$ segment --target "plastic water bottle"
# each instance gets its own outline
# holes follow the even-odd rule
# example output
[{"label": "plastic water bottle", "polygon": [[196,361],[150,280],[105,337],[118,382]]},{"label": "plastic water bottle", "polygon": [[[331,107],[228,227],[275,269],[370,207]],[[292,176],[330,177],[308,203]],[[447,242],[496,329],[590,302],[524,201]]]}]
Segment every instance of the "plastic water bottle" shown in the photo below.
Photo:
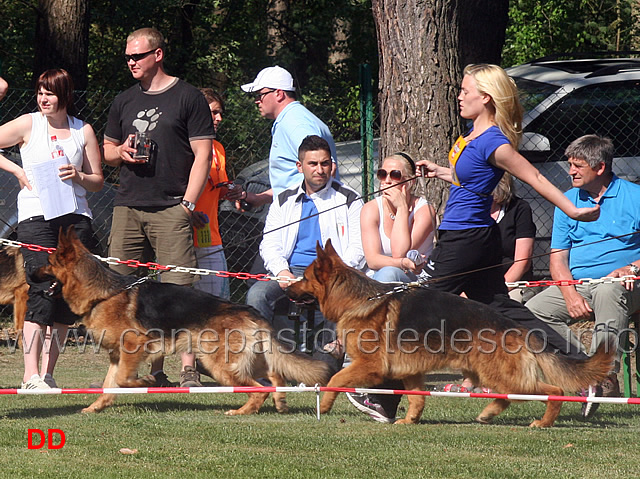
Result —
[{"label": "plastic water bottle", "polygon": [[51,155],[53,160],[54,159],[60,157],[65,156],[64,150],[60,143],[58,141],[56,136],[52,135],[51,137],[52,149]]},{"label": "plastic water bottle", "polygon": [[419,266],[424,263],[424,259],[420,252],[417,250],[409,250],[406,255],[406,257],[412,261],[416,266],[416,267]]}]

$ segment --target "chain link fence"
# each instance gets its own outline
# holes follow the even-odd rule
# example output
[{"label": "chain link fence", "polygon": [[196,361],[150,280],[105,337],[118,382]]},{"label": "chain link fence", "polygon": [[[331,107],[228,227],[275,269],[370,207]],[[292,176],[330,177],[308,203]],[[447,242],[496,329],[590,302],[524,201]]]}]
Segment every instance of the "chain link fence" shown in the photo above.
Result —
[{"label": "chain link fence", "polygon": [[[545,91],[523,93],[523,104],[529,113],[525,118],[524,127],[525,135],[521,151],[541,173],[562,191],[568,190],[572,185],[568,170],[568,166],[564,153],[568,145],[575,139],[587,134],[596,134],[611,138],[615,148],[613,172],[621,178],[636,183],[640,183],[640,81],[632,80],[623,82],[602,83],[569,90],[561,89],[550,94]],[[527,200],[532,208],[537,228],[534,255],[544,255],[534,259],[534,274],[539,278],[548,276],[550,241],[553,222],[554,207],[527,185],[518,182],[518,195]]]},{"label": "chain link fence", "polygon": [[[634,82],[624,87],[599,86],[581,89],[569,94],[557,93],[561,96],[527,125],[523,153],[554,184],[564,191],[571,186],[563,153],[570,141],[584,134],[595,133],[611,137],[616,147],[615,173],[625,179],[640,183],[640,89]],[[260,118],[252,99],[238,91],[228,92],[225,116],[218,133],[218,139],[226,147],[228,176],[242,182],[248,191],[257,192],[269,189],[267,160],[271,141],[271,122]],[[331,93],[300,98],[308,108],[329,125],[336,141],[342,180],[362,194],[362,170],[358,98],[359,88],[355,87],[341,96],[352,100],[338,107],[326,100]],[[241,213],[230,202],[222,201],[220,208],[220,227],[230,272],[250,271],[256,259],[267,208],[263,207]],[[105,166],[105,186],[101,192],[89,194],[90,205],[95,216],[94,227],[105,254],[110,222],[113,199],[118,182],[118,170]],[[78,116],[92,124],[100,140],[103,136],[108,110],[116,92],[78,92]],[[535,255],[548,253],[554,208],[526,185],[519,185],[518,194],[530,202],[538,230]],[[0,170],[0,237],[13,237],[17,219],[15,202],[19,187],[14,177]],[[33,91],[12,90],[0,104],[0,125],[24,113],[37,110]],[[232,300],[243,301],[247,282],[231,279]],[[533,261],[537,277],[548,276],[548,256],[542,256]],[[538,105],[546,96],[532,94],[522,99],[528,109]],[[19,158],[17,150],[11,149],[4,154],[17,162]]]},{"label": "chain link fence", "polygon": [[[243,187],[252,192],[260,192],[270,188],[267,162],[271,141],[271,121],[261,118],[251,97],[241,92],[238,87],[238,92],[227,92],[224,119],[218,132],[218,140],[225,146],[227,171],[229,178],[243,183]],[[362,166],[359,137],[360,131],[358,98],[359,88],[355,87],[345,91],[302,96],[301,100],[311,111],[328,124],[336,141],[342,178],[354,189],[362,194]],[[229,270],[234,272],[250,270],[256,258],[268,207],[264,206],[240,213],[229,201],[222,201],[220,207],[219,216],[220,228]],[[113,201],[118,184],[118,169],[104,165],[105,187],[99,192],[87,194],[94,217],[93,226],[100,245],[100,255],[107,255],[107,242],[110,229]],[[110,105],[118,92],[91,92],[77,91],[76,96],[77,116],[91,124],[101,142],[103,137]],[[5,171],[0,170],[0,237],[15,239],[15,228],[17,224],[16,198],[19,190],[17,180]],[[37,111],[34,91],[12,89],[0,103],[0,125],[26,113]],[[247,286],[244,280],[231,279],[232,298],[237,301],[243,301]],[[19,149],[13,146],[2,154],[19,164]],[[350,99],[344,104],[334,108],[335,103],[325,100],[332,95]]]}]

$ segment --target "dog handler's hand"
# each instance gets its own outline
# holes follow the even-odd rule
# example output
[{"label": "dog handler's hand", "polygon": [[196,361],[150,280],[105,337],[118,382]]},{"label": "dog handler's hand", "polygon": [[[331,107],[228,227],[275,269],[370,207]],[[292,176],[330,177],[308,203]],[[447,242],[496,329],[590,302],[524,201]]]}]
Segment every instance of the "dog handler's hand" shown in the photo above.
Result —
[{"label": "dog handler's hand", "polygon": [[[438,165],[434,163],[427,160],[421,160],[416,163],[416,176],[423,176],[423,170],[424,174],[427,178],[435,178]],[[423,167],[425,168],[418,168]]]}]

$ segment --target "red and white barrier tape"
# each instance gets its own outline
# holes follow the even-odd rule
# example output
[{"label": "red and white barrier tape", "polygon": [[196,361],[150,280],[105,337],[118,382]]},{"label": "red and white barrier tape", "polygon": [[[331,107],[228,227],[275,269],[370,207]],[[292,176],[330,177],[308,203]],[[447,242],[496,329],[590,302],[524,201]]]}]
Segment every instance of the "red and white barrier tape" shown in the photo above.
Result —
[{"label": "red and white barrier tape", "polygon": [[446,397],[492,399],[505,399],[513,401],[547,401],[608,403],[623,404],[640,404],[640,398],[590,397],[517,394],[445,392],[435,391],[416,391],[367,388],[345,388],[310,386],[282,387],[232,387],[220,386],[218,387],[195,387],[191,388],[181,387],[104,388],[72,388],[64,389],[58,388],[46,390],[30,389],[0,389],[0,395],[50,395],[73,394],[154,394],[233,393],[269,393],[278,392],[289,393],[312,392],[318,393],[322,392],[359,393],[396,395],[418,395],[436,397]]}]

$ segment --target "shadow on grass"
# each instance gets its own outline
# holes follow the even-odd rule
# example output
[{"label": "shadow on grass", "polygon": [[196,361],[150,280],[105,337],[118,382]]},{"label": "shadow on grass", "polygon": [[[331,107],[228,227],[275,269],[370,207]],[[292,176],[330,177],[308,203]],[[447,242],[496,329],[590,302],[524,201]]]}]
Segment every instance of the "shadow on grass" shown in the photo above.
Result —
[{"label": "shadow on grass", "polygon": [[[159,414],[177,412],[183,412],[216,411],[222,414],[231,409],[239,409],[245,401],[229,401],[207,404],[171,400],[154,402],[150,401],[137,401],[129,402],[123,400],[117,402],[112,406],[99,413],[87,413],[87,415],[95,414],[108,415],[110,410],[117,411],[124,409],[145,412],[153,411]],[[42,407],[42,406],[26,408],[18,403],[15,410],[4,413],[2,417],[9,419],[24,419],[47,418],[58,416],[82,415],[81,410],[88,406],[93,401],[86,401],[80,403],[62,406]],[[279,414],[273,405],[265,403],[260,409],[258,414]],[[289,414],[315,413],[315,408],[295,407],[290,409]]]}]

